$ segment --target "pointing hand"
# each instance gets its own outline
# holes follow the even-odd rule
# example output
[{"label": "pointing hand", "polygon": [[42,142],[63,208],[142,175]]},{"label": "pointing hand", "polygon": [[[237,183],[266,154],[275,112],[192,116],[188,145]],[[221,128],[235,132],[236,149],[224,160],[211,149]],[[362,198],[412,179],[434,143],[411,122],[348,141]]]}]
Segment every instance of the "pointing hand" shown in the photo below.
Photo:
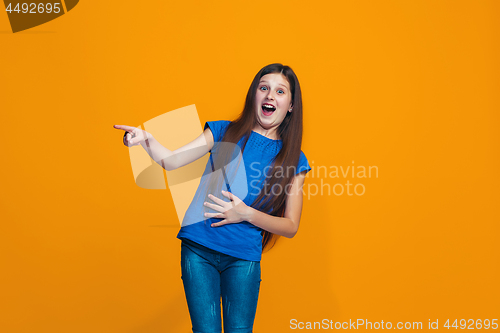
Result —
[{"label": "pointing hand", "polygon": [[152,139],[152,135],[146,131],[139,128],[123,125],[114,125],[114,128],[124,130],[125,132],[123,137],[123,141],[124,145],[130,147],[138,145],[145,141],[149,139]]}]

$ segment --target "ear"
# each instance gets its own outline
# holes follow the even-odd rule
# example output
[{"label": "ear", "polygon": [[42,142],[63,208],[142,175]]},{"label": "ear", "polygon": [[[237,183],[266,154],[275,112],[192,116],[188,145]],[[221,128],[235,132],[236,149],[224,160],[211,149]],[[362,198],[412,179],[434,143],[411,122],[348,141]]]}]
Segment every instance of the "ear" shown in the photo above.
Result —
[{"label": "ear", "polygon": [[293,108],[293,106],[291,102],[288,112],[292,112]]}]

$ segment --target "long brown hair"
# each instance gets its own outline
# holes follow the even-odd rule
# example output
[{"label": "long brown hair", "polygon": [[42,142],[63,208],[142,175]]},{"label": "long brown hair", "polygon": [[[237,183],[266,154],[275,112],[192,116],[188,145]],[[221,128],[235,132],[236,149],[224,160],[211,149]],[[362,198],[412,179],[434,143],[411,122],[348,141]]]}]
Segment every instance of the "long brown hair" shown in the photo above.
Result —
[{"label": "long brown hair", "polygon": [[[255,76],[248,91],[244,108],[237,119],[230,123],[221,141],[235,144],[220,147],[235,146],[244,137],[242,151],[243,151],[250,135],[257,123],[255,99],[257,90],[260,80],[264,75],[274,73],[281,73],[288,81],[291,90],[293,111],[287,112],[284,119],[277,129],[278,138],[282,140],[282,147],[274,160],[272,168],[266,178],[264,185],[265,190],[261,190],[251,207],[275,216],[283,217],[285,211],[287,186],[295,175],[282,170],[295,170],[300,158],[303,127],[302,97],[299,82],[293,70],[288,66],[277,63],[273,63],[262,68]],[[221,152],[215,160],[215,169],[223,169],[230,159],[234,159],[234,150]],[[269,245],[269,249],[273,247],[278,236],[263,229],[262,251]],[[220,187],[220,182],[214,180],[210,182],[214,187]],[[272,189],[276,186],[281,190],[276,195]],[[267,200],[263,199],[268,196]]]}]

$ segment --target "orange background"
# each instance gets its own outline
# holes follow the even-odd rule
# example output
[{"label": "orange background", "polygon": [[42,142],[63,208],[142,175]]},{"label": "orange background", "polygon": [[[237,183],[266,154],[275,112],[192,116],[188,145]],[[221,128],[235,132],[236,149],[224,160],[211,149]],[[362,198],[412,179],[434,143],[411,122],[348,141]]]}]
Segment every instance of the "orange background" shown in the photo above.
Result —
[{"label": "orange background", "polygon": [[[152,1],[82,1],[70,13],[36,28],[12,35],[5,11],[0,14],[0,91],[2,116],[1,217],[0,332],[189,332],[190,322],[180,277],[180,242],[177,238],[176,213],[168,190],[143,190],[134,183],[127,148],[121,144],[122,132],[112,128],[113,124],[137,125],[166,112],[195,103],[202,121],[235,118],[242,108],[246,92],[255,73],[268,63],[279,62],[291,66],[299,76],[304,98],[304,127],[303,150],[313,166],[378,166],[378,179],[323,179],[330,184],[363,183],[367,191],[361,196],[318,195],[305,200],[299,232],[293,239],[282,238],[273,250],[263,255],[261,291],[255,324],[255,332],[290,332],[290,320],[306,321],[364,319],[374,322],[422,321],[426,329],[429,318],[443,324],[446,319],[491,319],[500,317],[498,188],[500,184],[499,93],[499,1],[399,1],[311,2],[231,1]],[[305,184],[320,184],[321,179],[309,176]]]}]

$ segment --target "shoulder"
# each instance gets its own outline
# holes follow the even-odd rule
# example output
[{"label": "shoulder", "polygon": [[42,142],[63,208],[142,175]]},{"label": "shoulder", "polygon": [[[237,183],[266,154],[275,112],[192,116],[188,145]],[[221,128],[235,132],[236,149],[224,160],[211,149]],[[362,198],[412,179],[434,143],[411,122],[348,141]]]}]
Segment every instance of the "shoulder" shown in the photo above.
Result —
[{"label": "shoulder", "polygon": [[217,121],[207,121],[204,126],[204,130],[208,129],[209,127],[214,137],[214,141],[217,142],[221,140],[225,131],[230,123],[231,123],[231,121],[225,120],[219,120]]}]

